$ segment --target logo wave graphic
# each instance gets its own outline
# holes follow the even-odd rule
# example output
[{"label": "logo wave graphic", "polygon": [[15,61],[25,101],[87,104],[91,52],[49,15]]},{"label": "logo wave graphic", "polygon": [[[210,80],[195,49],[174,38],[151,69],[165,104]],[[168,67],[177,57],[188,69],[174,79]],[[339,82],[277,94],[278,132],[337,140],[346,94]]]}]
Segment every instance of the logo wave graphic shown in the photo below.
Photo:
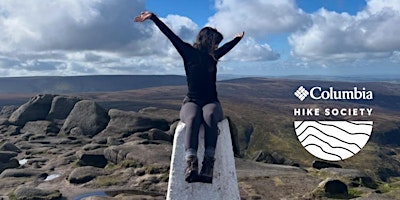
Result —
[{"label": "logo wave graphic", "polygon": [[296,135],[301,143],[309,153],[321,159],[331,161],[337,161],[349,158],[357,153],[365,146],[369,139],[372,132],[373,121],[295,121],[294,124]]}]

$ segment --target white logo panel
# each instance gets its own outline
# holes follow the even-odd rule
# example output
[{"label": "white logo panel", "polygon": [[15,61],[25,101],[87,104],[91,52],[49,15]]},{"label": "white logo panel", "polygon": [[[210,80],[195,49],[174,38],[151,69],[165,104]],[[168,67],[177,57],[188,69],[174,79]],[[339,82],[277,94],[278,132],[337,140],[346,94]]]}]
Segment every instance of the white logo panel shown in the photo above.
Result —
[{"label": "white logo panel", "polygon": [[303,147],[310,153],[318,158],[330,161],[337,161],[349,158],[357,153],[365,146],[369,139],[372,132],[373,122],[371,121],[295,121],[294,124],[296,134]]}]

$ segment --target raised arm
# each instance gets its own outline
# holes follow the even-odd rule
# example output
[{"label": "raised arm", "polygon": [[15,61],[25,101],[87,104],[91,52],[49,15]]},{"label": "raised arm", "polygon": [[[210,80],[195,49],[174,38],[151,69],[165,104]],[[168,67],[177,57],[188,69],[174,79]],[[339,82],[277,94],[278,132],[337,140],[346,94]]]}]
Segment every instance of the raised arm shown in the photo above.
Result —
[{"label": "raised arm", "polygon": [[244,36],[244,32],[242,33],[240,33],[236,34],[234,39],[229,42],[226,43],[222,46],[216,50],[215,49],[214,55],[216,59],[220,59],[222,57],[227,53],[235,46],[236,46],[243,37]]},{"label": "raised arm", "polygon": [[180,54],[183,56],[184,50],[189,44],[185,42],[180,38],[168,27],[154,14],[146,11],[147,12],[142,12],[140,16],[135,17],[134,21],[137,22],[142,22],[148,19],[151,19],[161,31],[163,34],[167,36],[167,37],[171,42]]}]

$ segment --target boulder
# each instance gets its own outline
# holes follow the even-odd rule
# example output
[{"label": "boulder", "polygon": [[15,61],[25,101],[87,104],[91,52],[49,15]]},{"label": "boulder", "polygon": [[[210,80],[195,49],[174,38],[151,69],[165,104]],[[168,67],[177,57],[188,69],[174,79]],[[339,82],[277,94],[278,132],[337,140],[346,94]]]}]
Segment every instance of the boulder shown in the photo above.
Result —
[{"label": "boulder", "polygon": [[36,135],[40,135],[44,136],[48,134],[49,133],[58,133],[59,131],[59,130],[53,123],[49,121],[40,120],[38,121],[31,121],[27,122],[24,126],[20,131],[20,133],[24,134],[25,133],[32,133]]},{"label": "boulder", "polygon": [[24,124],[29,121],[45,120],[48,114],[51,107],[51,103],[54,97],[54,95],[49,94],[45,94],[43,95],[38,95],[34,97],[33,97],[26,103],[20,106],[17,110],[12,113],[8,120],[11,124],[14,124],[20,126],[26,125]]},{"label": "boulder", "polygon": [[[385,167],[387,166],[383,166],[379,168],[377,174],[380,179],[384,181],[388,181],[390,178],[391,177],[399,177],[400,175],[400,168],[399,170],[397,166],[397,168],[393,166]],[[399,166],[400,166],[400,165],[396,165]],[[386,162],[385,164],[387,164]]]},{"label": "boulder", "polygon": [[[19,167],[20,165],[17,159],[13,158],[8,161],[6,162],[0,162],[0,173],[1,173],[5,170],[7,169],[11,169]],[[1,174],[0,175],[1,177]]]},{"label": "boulder", "polygon": [[227,117],[229,123],[229,127],[231,135],[232,144],[235,157],[240,157],[241,153],[240,150],[239,139],[239,135],[238,130],[235,124],[231,119],[232,118]]},{"label": "boulder", "polygon": [[179,110],[166,109],[162,108],[152,107],[147,107],[138,111],[138,113],[145,115],[151,118],[161,118],[167,120],[170,124],[174,122],[179,120]]},{"label": "boulder", "polygon": [[324,190],[326,194],[326,196],[347,196],[348,194],[348,189],[346,184],[339,180],[327,180],[324,186]]},{"label": "boulder", "polygon": [[164,119],[159,118],[155,117],[151,117],[145,114],[131,111],[125,111],[114,109],[110,109],[108,113],[110,117],[110,121],[107,126],[98,136],[106,138],[110,136],[123,138],[121,137],[126,137],[136,132],[148,131],[152,128],[156,128],[162,130],[169,130],[169,123]]},{"label": "boulder", "polygon": [[100,168],[104,168],[107,164],[107,162],[108,162],[103,153],[104,150],[102,149],[95,149],[97,150],[83,151],[78,151],[76,157],[77,155],[78,160],[78,164],[81,166],[91,166]]},{"label": "boulder", "polygon": [[75,104],[74,108],[72,109],[60,131],[61,134],[81,134],[87,136],[94,136],[104,129],[107,125],[109,121],[109,117],[105,109],[99,106],[96,102],[88,100],[82,100]]},{"label": "boulder", "polygon": [[10,151],[0,151],[0,162],[7,162],[12,158],[17,156],[18,154],[18,153]]},{"label": "boulder", "polygon": [[76,103],[81,100],[80,98],[71,96],[55,96],[51,104],[51,107],[47,117],[47,119],[51,121],[56,120],[62,120],[66,119]]},{"label": "boulder", "polygon": [[55,200],[60,199],[62,198],[62,194],[57,190],[44,190],[36,188],[21,186],[22,187],[18,187],[14,192],[15,199],[31,200],[35,200],[39,199],[44,200]]},{"label": "boulder", "polygon": [[22,129],[18,126],[12,125],[2,125],[4,126],[0,126],[0,134],[9,135],[7,136],[12,136],[20,134],[20,129]]},{"label": "boulder", "polygon": [[314,162],[313,160],[313,165],[312,163],[313,168],[317,169],[330,168],[343,168],[338,164],[332,163],[324,161],[315,160]]},{"label": "boulder", "polygon": [[107,139],[106,144],[110,146],[115,145],[120,145],[124,143],[125,142],[121,139],[116,138],[112,137],[107,137]]},{"label": "boulder", "polygon": [[22,151],[14,145],[10,143],[4,143],[4,144],[0,146],[0,173],[7,169],[10,169],[19,167],[20,165],[17,159],[13,158],[15,157]]},{"label": "boulder", "polygon": [[5,124],[4,125],[8,124],[8,119],[11,115],[12,113],[18,109],[18,106],[12,105],[10,106],[4,106],[0,111],[0,125],[1,125]]},{"label": "boulder", "polygon": [[97,177],[105,174],[104,170],[102,170],[102,169],[90,166],[86,166],[82,167],[79,167],[73,170],[69,176],[68,179],[69,182],[75,184],[82,184],[90,181],[96,178]]},{"label": "boulder", "polygon": [[167,144],[139,144],[135,141],[131,141],[133,142],[128,142],[122,145],[109,147],[104,150],[104,155],[107,160],[115,164],[118,164],[126,160],[136,161],[145,164],[152,164],[169,165],[170,161],[170,157],[172,149],[172,146]]},{"label": "boulder", "polygon": [[11,178],[26,177],[37,177],[42,176],[40,177],[47,175],[47,174],[40,170],[32,169],[6,169],[0,174],[0,178],[13,177]]},{"label": "boulder", "polygon": [[4,118],[0,116],[0,125],[8,125],[9,121],[8,123],[8,118]]},{"label": "boulder", "polygon": [[151,140],[160,140],[170,142],[172,143],[172,136],[165,132],[156,128],[152,128],[154,129],[150,129],[148,134],[148,138]]},{"label": "boulder", "polygon": [[0,151],[8,151],[17,153],[21,153],[21,151],[18,147],[11,143],[7,142],[3,144],[0,147]]},{"label": "boulder", "polygon": [[12,114],[12,113],[18,109],[18,106],[12,105],[8,106],[3,106],[1,110],[0,111],[0,118],[6,118],[8,119]]},{"label": "boulder", "polygon": [[294,165],[298,165],[291,160],[284,157],[280,154],[276,152],[268,153],[270,152],[264,151],[259,151],[253,159],[254,161],[267,163],[271,164],[275,164]]},{"label": "boulder", "polygon": [[371,177],[367,175],[368,174],[364,172],[357,169],[336,168],[324,168],[326,169],[321,169],[321,172],[324,172],[324,174],[329,174],[329,176],[336,177],[341,177],[341,179],[345,179],[347,183],[348,182],[349,182],[351,186],[355,187],[364,186],[369,188],[376,189],[378,186],[377,182]]},{"label": "boulder", "polygon": [[367,176],[366,173],[361,171],[357,169],[353,169],[339,168],[325,168],[320,170],[322,171],[320,172],[328,173],[332,176],[338,177],[336,176],[350,178],[362,177]]}]

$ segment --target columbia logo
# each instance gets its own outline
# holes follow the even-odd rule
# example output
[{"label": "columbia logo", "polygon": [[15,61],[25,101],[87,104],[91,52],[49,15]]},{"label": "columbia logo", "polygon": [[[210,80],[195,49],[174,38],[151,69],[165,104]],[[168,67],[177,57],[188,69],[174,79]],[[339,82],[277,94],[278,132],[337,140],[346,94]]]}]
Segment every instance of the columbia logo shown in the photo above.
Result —
[{"label": "columbia logo", "polygon": [[296,91],[295,93],[294,91],[294,95],[302,101],[309,95],[309,92],[302,86],[300,86]]}]

